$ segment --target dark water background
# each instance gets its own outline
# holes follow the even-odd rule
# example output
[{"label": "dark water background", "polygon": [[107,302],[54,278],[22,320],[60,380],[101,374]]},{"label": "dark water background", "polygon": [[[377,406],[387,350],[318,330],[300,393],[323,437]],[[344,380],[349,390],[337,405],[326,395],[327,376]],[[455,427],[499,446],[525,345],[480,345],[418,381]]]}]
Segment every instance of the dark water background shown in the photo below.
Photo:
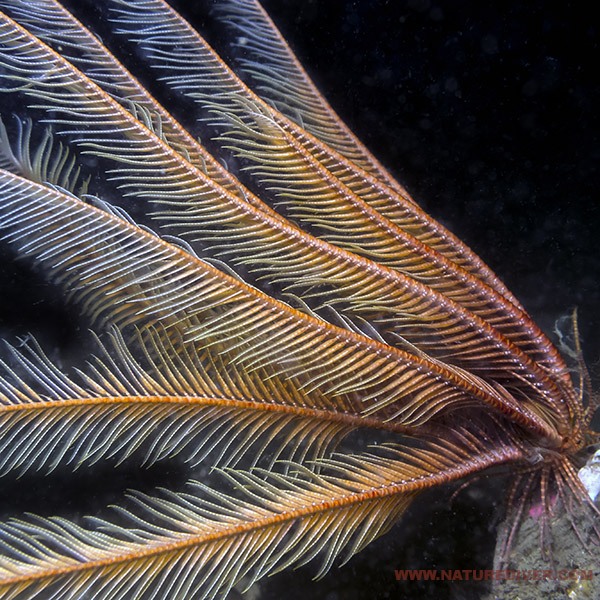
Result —
[{"label": "dark water background", "polygon": [[[577,306],[585,356],[598,383],[600,351],[600,181],[598,169],[600,154],[598,25],[580,3],[433,1],[426,0],[346,2],[286,1],[269,0],[264,3],[332,105],[363,142],[390,169],[424,209],[462,238],[491,266],[549,334],[556,320]],[[493,550],[494,498],[502,499],[502,484],[489,483],[462,495],[451,505],[437,493],[425,498],[412,516],[330,579],[314,597],[343,598],[480,598],[485,588],[457,582],[432,586],[412,583],[397,585],[393,578],[393,568],[475,568],[488,566]],[[298,578],[290,577],[291,598],[303,597],[293,587]]]},{"label": "dark water background", "polygon": [[518,2],[488,3],[461,1],[436,2],[431,0],[343,2],[291,0],[264,2],[331,103],[353,130],[408,189],[420,205],[470,245],[489,264],[544,326],[551,329],[553,320],[578,305],[588,360],[593,362],[600,357],[600,278],[599,117],[598,23],[577,3]]},{"label": "dark water background", "polygon": [[[598,170],[600,154],[598,25],[581,3],[437,1],[431,0],[339,2],[269,0],[264,3],[331,103],[354,132],[397,177],[423,208],[464,240],[490,265],[549,334],[556,320],[577,307],[586,358],[598,384],[600,351],[600,179]],[[502,499],[502,484],[489,484],[461,495],[452,506],[437,493],[423,499],[416,514],[330,579],[331,584],[314,595],[319,598],[480,598],[485,588],[457,582],[432,586],[412,583],[396,585],[392,568],[475,568],[490,565],[495,498]]]},{"label": "dark water background", "polygon": [[[264,0],[266,6],[321,89],[345,121],[412,194],[419,204],[465,241],[497,272],[542,327],[550,333],[556,320],[577,306],[586,359],[595,374],[600,356],[600,279],[599,126],[597,112],[599,84],[598,25],[577,3],[505,2],[491,7],[475,1],[383,1]],[[378,599],[427,597],[431,592],[422,584],[397,585],[392,572],[396,568],[482,568],[491,566],[498,484],[484,482],[449,503],[449,494],[438,492],[424,496],[406,520],[340,570],[336,568],[322,582],[310,582],[315,568],[307,567],[272,579],[260,587],[260,598]],[[0,329],[11,339],[30,331],[64,348],[77,345],[78,323],[44,282],[30,280],[28,270],[0,264]],[[29,498],[28,510],[50,502],[94,505],[110,495],[110,471],[56,486],[56,499],[41,486]],[[438,598],[479,598],[483,588],[454,582],[434,589]],[[130,488],[150,474],[128,473]],[[68,501],[57,494],[67,489]],[[98,493],[98,480],[106,487]]]}]

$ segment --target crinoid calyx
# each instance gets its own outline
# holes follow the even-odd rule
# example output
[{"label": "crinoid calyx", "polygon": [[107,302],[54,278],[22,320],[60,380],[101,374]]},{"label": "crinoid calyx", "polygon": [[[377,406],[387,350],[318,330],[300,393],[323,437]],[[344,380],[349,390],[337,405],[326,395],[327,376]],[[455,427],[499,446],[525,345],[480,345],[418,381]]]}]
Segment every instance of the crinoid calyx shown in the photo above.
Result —
[{"label": "crinoid calyx", "polygon": [[525,513],[541,505],[539,528],[546,559],[551,560],[551,510],[582,511],[593,525],[596,511],[576,473],[594,439],[590,426],[594,406],[577,336],[561,345],[570,365],[506,286],[462,241],[428,216],[336,117],[311,83],[255,0],[196,3],[206,41],[163,0],[106,0],[102,3],[72,2],[66,9],[53,0],[0,0],[0,90],[2,94],[0,234],[7,247],[60,292],[62,301],[90,327],[77,368],[69,373],[53,360],[54,350],[30,341],[7,350],[0,386],[0,475],[14,487],[42,472],[63,481],[68,472],[175,465],[190,481],[161,489],[138,489],[110,498],[111,508],[84,519],[65,510],[11,516],[0,528],[0,598],[196,599],[216,597],[239,583],[246,587],[269,573],[313,562],[318,576],[348,559],[399,521],[416,498],[444,484],[463,483],[487,473],[511,474],[507,553]]}]

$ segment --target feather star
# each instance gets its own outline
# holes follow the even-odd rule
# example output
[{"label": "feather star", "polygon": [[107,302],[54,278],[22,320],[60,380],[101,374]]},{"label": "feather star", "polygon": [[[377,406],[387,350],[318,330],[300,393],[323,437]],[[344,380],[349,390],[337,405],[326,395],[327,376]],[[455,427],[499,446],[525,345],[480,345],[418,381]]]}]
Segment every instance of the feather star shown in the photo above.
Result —
[{"label": "feather star", "polygon": [[[499,564],[507,564],[525,515],[536,515],[544,560],[553,561],[553,517],[566,514],[583,547],[598,541],[597,510],[577,474],[598,438],[590,424],[596,407],[574,317],[572,329],[562,323],[555,346],[512,292],[463,241],[429,216],[331,110],[256,0],[199,1],[182,17],[162,0],[114,0],[59,3],[54,0],[0,0],[0,240],[29,274],[58,290],[59,301],[89,333],[77,334],[78,357],[59,357],[53,344],[31,339],[7,347],[0,372],[0,473],[10,489],[102,473],[108,484],[87,480],[113,506],[73,515],[68,506],[13,507],[0,526],[0,599],[210,599],[249,588],[265,575],[308,564],[320,578],[388,531],[431,490],[493,474],[508,475],[507,520],[498,548]],[[157,488],[143,474],[174,468],[175,481]],[[444,90],[457,96],[459,82],[450,77]],[[483,51],[494,53],[494,37],[483,39]],[[442,14],[433,6],[426,14],[434,21]],[[118,480],[136,472],[135,485]]]}]

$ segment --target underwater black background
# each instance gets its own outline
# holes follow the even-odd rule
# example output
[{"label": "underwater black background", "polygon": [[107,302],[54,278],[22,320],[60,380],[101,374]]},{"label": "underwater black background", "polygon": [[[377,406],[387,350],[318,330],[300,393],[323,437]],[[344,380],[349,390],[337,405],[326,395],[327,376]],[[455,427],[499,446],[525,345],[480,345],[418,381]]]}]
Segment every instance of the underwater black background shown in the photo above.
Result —
[{"label": "underwater black background", "polygon": [[[585,3],[436,1],[427,0],[383,1],[264,0],[264,4],[320,88],[344,120],[428,212],[462,238],[499,274],[536,320],[550,334],[555,321],[577,307],[585,355],[597,383],[600,354],[600,281],[599,126],[597,112],[599,84],[598,26]],[[491,566],[496,488],[484,485],[462,493],[452,505],[444,493],[425,495],[406,520],[340,570],[336,568],[321,582],[309,582],[316,569],[309,567],[267,581],[260,598],[327,598],[359,599],[428,597],[427,585],[414,583],[398,586],[393,575],[393,568],[475,568]],[[64,356],[77,354],[81,323],[53,286],[33,278],[27,266],[14,267],[7,259],[0,264],[0,330],[10,341],[30,332]],[[110,491],[111,471],[107,470],[75,483],[52,484],[53,489],[68,496],[62,501],[46,491],[45,480],[29,480],[29,497],[8,495],[9,486],[0,489],[0,505],[34,510],[62,503],[66,510],[73,506],[88,508],[107,499],[97,492],[98,481]],[[437,597],[479,598],[482,588],[455,583],[435,588]],[[154,475],[162,485],[164,474],[128,473],[130,488]]]},{"label": "underwater black background", "polygon": [[[338,114],[427,211],[470,245],[497,273],[550,335],[555,321],[577,307],[586,360],[598,389],[600,349],[600,147],[598,115],[600,68],[598,21],[592,18],[585,3],[441,1],[431,0],[340,2],[295,0],[262,2]],[[432,585],[394,582],[393,568],[489,568],[493,551],[494,503],[502,507],[503,483],[490,483],[460,494],[453,504],[440,492],[427,495],[408,519],[330,578],[330,585],[314,595],[319,598],[480,598],[486,588],[461,582]],[[302,593],[286,593],[286,598],[302,598]]]},{"label": "underwater black background", "polygon": [[[341,2],[264,0],[264,5],[319,87],[341,117],[427,211],[470,245],[496,272],[549,335],[556,321],[577,306],[585,356],[598,388],[600,349],[600,179],[598,170],[600,155],[598,22],[591,18],[585,3],[437,1],[430,0]],[[426,495],[404,521],[341,570],[336,569],[317,587],[304,588],[317,598],[481,598],[487,588],[463,582],[431,584],[395,583],[394,568],[490,568],[493,552],[493,530],[503,497],[504,483],[490,482],[466,491],[450,504],[448,495],[438,492]],[[305,597],[301,574],[286,576],[290,586],[281,585],[288,600]]]},{"label": "underwater black background", "polygon": [[600,224],[598,87],[599,83],[598,22],[590,17],[584,3],[436,1],[431,0],[343,2],[273,0],[264,2],[330,102],[350,127],[432,216],[441,221],[482,256],[548,331],[554,319],[578,306],[587,357],[592,363],[600,357],[600,252],[598,248]]}]

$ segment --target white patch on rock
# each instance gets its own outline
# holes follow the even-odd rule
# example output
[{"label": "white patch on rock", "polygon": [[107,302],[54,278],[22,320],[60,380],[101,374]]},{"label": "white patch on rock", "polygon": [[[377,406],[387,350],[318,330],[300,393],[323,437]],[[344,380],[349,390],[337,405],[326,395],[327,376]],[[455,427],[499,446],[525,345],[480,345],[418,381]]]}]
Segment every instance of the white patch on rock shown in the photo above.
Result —
[{"label": "white patch on rock", "polygon": [[580,479],[587,491],[592,501],[595,501],[600,493],[600,450],[598,450],[578,472],[579,479]]}]

